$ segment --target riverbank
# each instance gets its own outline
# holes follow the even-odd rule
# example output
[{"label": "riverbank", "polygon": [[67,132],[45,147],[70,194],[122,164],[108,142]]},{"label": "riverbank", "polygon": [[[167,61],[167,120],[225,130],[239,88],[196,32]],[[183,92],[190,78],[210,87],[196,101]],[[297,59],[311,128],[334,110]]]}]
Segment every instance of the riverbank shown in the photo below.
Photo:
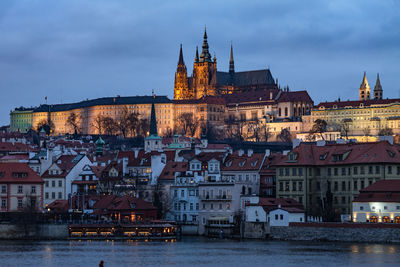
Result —
[{"label": "riverbank", "polygon": [[319,241],[342,242],[373,243],[400,243],[400,225],[392,224],[368,224],[346,223],[291,223],[289,227],[270,227],[270,231],[269,238],[274,240],[297,241]]}]

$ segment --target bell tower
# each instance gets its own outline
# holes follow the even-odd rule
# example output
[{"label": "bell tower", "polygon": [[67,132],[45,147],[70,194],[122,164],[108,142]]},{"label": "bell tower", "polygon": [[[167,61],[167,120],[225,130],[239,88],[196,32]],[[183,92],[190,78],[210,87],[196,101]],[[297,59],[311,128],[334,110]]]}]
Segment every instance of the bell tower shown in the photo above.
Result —
[{"label": "bell tower", "polygon": [[374,99],[377,100],[381,100],[383,96],[383,91],[380,81],[379,74],[378,72],[377,77],[376,84],[374,88]]},{"label": "bell tower", "polygon": [[177,70],[175,74],[174,91],[174,99],[178,100],[183,99],[188,99],[193,97],[193,94],[190,93],[188,85],[187,69],[183,59],[182,44],[180,46],[179,60],[178,61]]},{"label": "bell tower", "polygon": [[366,77],[366,72],[364,72],[363,80],[361,85],[359,89],[359,97],[360,101],[367,100],[371,99],[370,98],[370,96],[371,90]]},{"label": "bell tower", "polygon": [[205,28],[203,40],[202,51],[199,60],[197,55],[194,63],[193,72],[193,76],[194,98],[198,99],[208,95],[216,95],[215,88],[212,88],[211,84],[211,80],[213,76],[216,72],[216,60],[215,56],[213,62],[209,51],[209,47],[207,39],[207,33]]}]

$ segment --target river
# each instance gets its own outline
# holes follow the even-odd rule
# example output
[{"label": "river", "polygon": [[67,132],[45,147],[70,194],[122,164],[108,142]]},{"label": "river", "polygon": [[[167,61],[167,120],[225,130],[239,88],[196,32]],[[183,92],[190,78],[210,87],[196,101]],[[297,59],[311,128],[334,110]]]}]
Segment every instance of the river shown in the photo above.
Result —
[{"label": "river", "polygon": [[216,240],[197,237],[185,238],[177,242],[146,241],[37,241],[33,242],[23,241],[0,241],[0,266],[98,266],[100,260],[105,261],[104,266],[155,266],[159,267],[170,266],[265,266],[399,266],[400,260],[400,245],[382,244],[337,243],[269,241],[250,241]]}]

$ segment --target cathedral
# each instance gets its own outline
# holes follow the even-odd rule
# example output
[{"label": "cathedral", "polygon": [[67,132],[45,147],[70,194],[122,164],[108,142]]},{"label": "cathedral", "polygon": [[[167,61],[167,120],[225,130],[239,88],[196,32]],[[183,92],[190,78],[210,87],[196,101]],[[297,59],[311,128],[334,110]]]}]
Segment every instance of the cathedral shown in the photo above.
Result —
[{"label": "cathedral", "polygon": [[197,46],[195,56],[192,76],[188,78],[187,69],[183,57],[182,44],[180,48],[179,57],[176,74],[175,73],[174,96],[174,100],[199,99],[205,96],[216,96],[241,92],[274,89],[278,89],[277,83],[274,80],[269,69],[265,69],[252,71],[235,72],[233,53],[233,49],[232,44],[230,49],[229,72],[217,71],[217,64],[216,55],[212,59],[209,49],[206,29],[204,35],[201,54],[199,55]]}]

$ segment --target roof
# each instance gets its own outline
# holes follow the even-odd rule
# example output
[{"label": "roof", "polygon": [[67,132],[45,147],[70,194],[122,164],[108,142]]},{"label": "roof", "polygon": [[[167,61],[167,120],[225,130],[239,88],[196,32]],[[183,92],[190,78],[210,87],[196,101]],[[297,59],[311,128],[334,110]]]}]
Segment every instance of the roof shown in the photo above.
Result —
[{"label": "roof", "polygon": [[400,104],[400,99],[381,99],[379,100],[372,99],[368,100],[363,100],[347,101],[343,101],[323,102],[319,103],[315,108],[321,108],[319,107],[329,108],[336,108],[353,107],[357,108],[358,107],[362,104],[364,107],[376,105],[381,105]]},{"label": "roof", "polygon": [[[302,143],[285,156],[281,156],[279,160],[274,164],[277,166],[318,166],[333,165],[356,164],[366,164],[389,163],[400,163],[400,147],[397,145],[392,145],[386,141],[380,141],[382,142],[337,144],[327,144],[323,146],[317,146],[316,144],[308,143]],[[295,159],[289,161],[290,154],[294,155]]]},{"label": "roof", "polygon": [[189,166],[188,162],[178,162],[171,161],[167,162],[164,168],[158,178],[158,180],[174,180],[175,178],[175,173],[177,172],[181,172],[179,173],[185,172],[188,170]]},{"label": "roof", "polygon": [[283,209],[292,208],[296,208],[302,210],[304,210],[303,205],[291,198],[276,198],[260,197],[259,200],[258,206],[262,206],[266,212],[276,209],[280,206]]},{"label": "roof", "polygon": [[274,85],[275,87],[275,82],[269,69],[261,69],[263,70],[258,70],[238,72],[234,72],[232,77],[229,72],[225,72],[217,71],[216,74],[212,77],[211,84],[216,85],[231,85],[233,80],[235,86],[240,86],[263,85]]},{"label": "roof", "polygon": [[[40,184],[44,183],[43,179],[35,172],[25,163],[7,162],[9,163],[0,163],[0,183],[38,183]],[[18,173],[17,177],[15,177],[14,173]],[[24,174],[25,177],[22,177],[21,174]]]},{"label": "roof", "polygon": [[264,158],[264,153],[253,153],[250,157],[245,153],[241,156],[240,156],[236,153],[227,156],[221,168],[222,171],[258,171],[260,168]]},{"label": "roof", "polygon": [[176,104],[210,104],[221,105],[225,105],[225,100],[223,97],[219,96],[204,96],[204,97],[197,99],[193,99],[177,100],[173,100],[173,103]]},{"label": "roof", "polygon": [[380,180],[365,188],[360,190],[360,194],[352,202],[396,202],[400,203],[400,180]]},{"label": "roof", "polygon": [[61,174],[51,174],[50,175],[49,170],[51,167],[44,172],[42,176],[43,178],[64,177],[66,176],[85,155],[79,154],[77,155],[62,155],[52,164],[54,164],[63,171],[62,172]]},{"label": "roof", "polygon": [[93,205],[93,209],[107,210],[108,212],[113,211],[117,211],[138,210],[155,210],[156,208],[149,202],[147,202],[142,199],[129,196],[122,196],[108,195],[104,195]]},{"label": "roof", "polygon": [[[230,106],[238,104],[249,103],[249,102],[253,103],[257,103],[257,104],[270,102],[271,104],[275,103],[275,99],[279,93],[280,89],[270,89],[268,90],[253,91],[250,93],[246,92],[240,93],[227,94],[222,97],[224,97],[228,107],[229,106]],[[271,96],[271,92],[272,94],[272,99]]]},{"label": "roof", "polygon": [[172,101],[166,96],[157,96],[153,98],[153,96],[140,96],[122,97],[116,96],[118,97],[106,97],[83,101],[75,103],[47,105],[48,104],[40,105],[38,108],[34,109],[34,112],[47,112],[52,111],[50,112],[64,111],[95,106],[98,105],[118,105],[141,104],[150,104],[154,102],[155,104],[166,103],[171,103]]},{"label": "roof", "polygon": [[52,212],[57,213],[67,213],[69,209],[69,205],[68,200],[55,200],[46,207],[47,208],[51,210]]},{"label": "roof", "polygon": [[277,101],[278,102],[308,102],[313,103],[313,101],[309,95],[307,91],[303,90],[301,91],[291,91],[287,92],[283,91]]},{"label": "roof", "polygon": [[36,151],[38,150],[26,144],[15,142],[14,143],[8,142],[0,142],[0,152],[23,152]]}]

